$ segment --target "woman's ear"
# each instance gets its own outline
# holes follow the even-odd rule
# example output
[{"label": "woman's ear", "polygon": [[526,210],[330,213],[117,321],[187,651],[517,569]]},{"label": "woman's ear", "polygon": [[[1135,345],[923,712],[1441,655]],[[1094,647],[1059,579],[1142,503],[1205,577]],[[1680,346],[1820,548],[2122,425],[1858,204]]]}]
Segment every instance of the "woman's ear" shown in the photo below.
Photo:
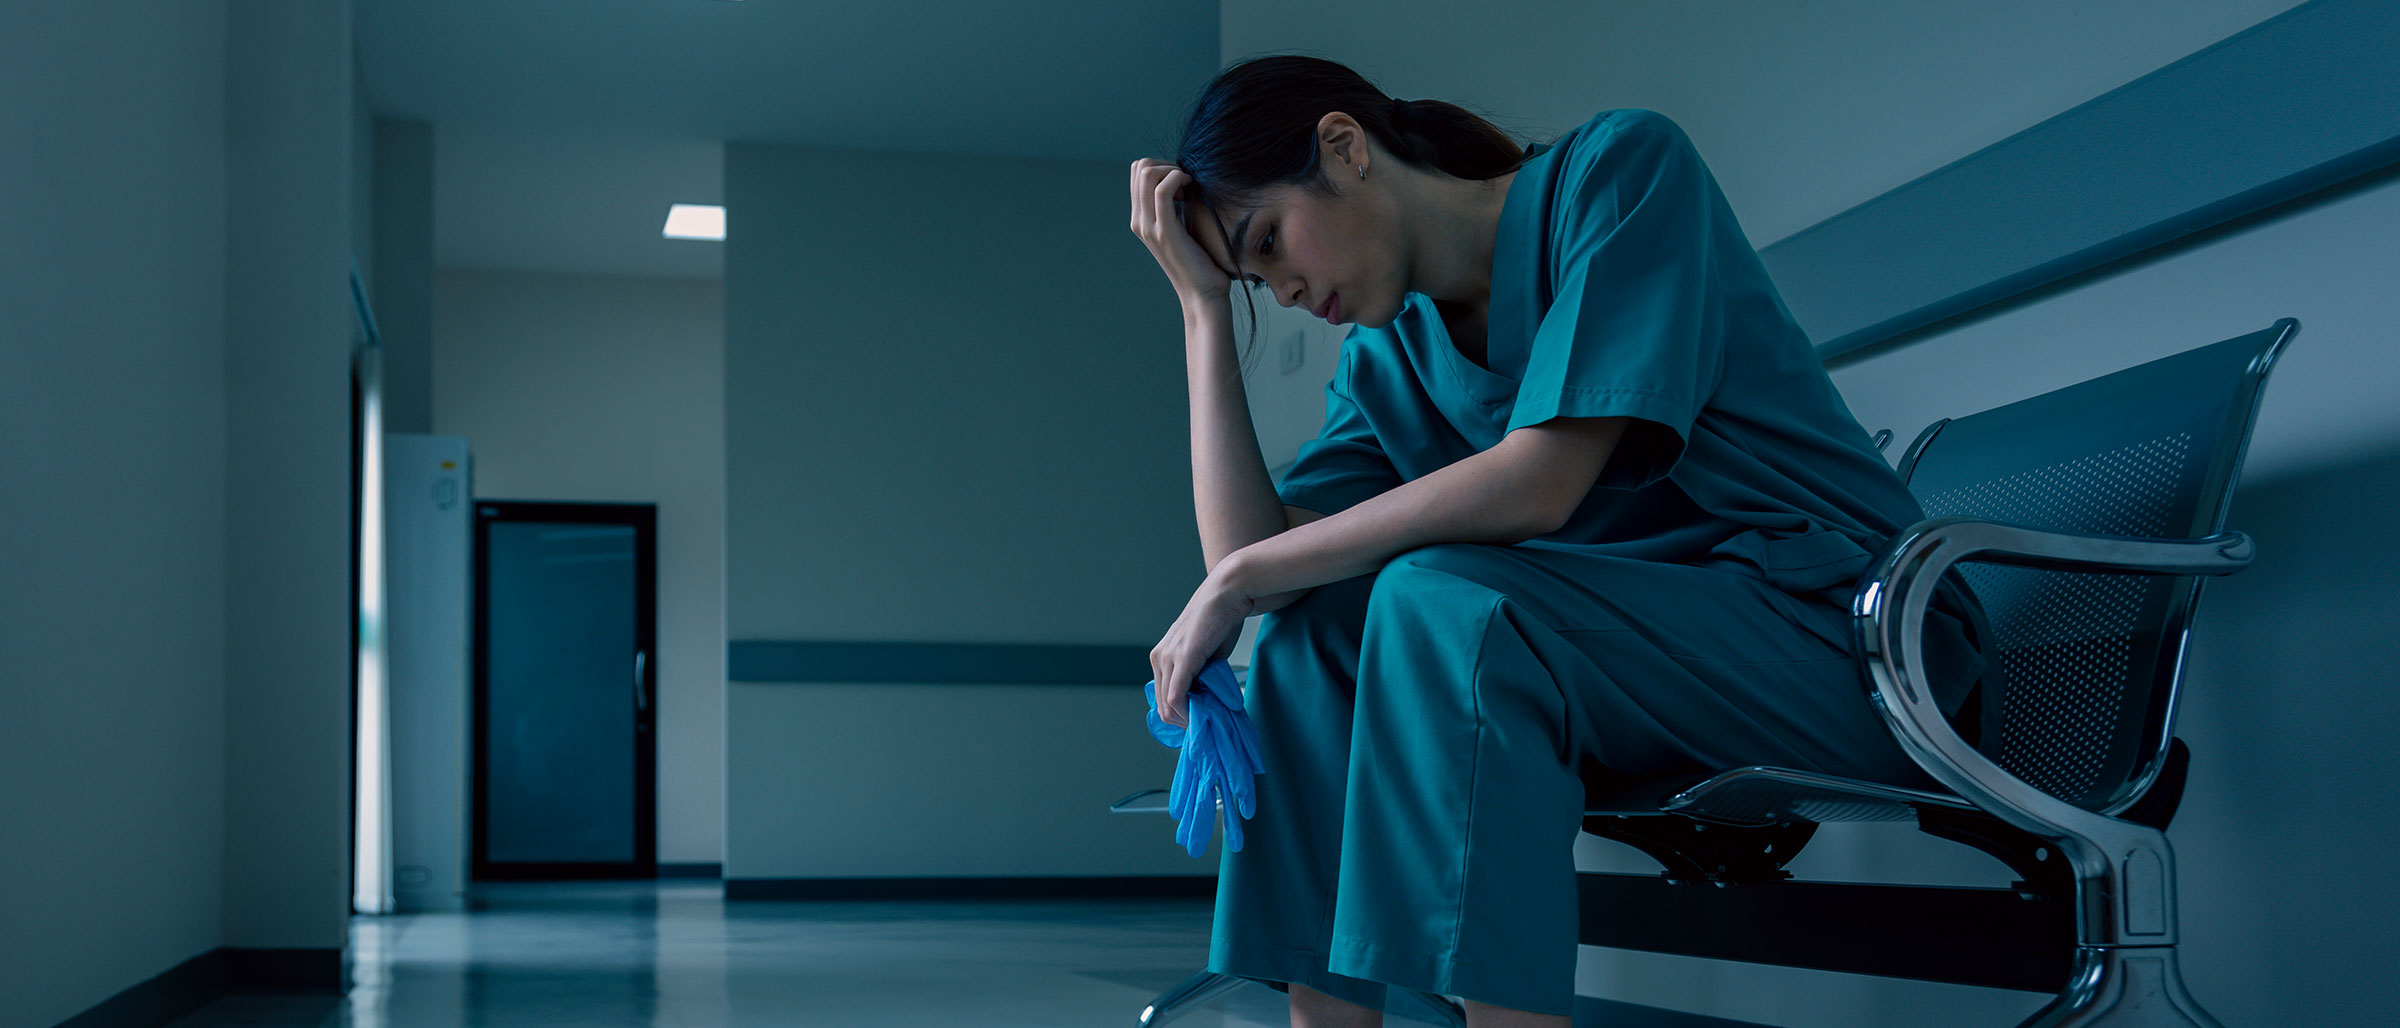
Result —
[{"label": "woman's ear", "polygon": [[1332,177],[1346,178],[1357,174],[1365,165],[1370,155],[1364,128],[1349,114],[1335,110],[1321,117],[1317,130],[1320,147],[1320,163],[1329,173],[1340,169],[1341,175]]}]

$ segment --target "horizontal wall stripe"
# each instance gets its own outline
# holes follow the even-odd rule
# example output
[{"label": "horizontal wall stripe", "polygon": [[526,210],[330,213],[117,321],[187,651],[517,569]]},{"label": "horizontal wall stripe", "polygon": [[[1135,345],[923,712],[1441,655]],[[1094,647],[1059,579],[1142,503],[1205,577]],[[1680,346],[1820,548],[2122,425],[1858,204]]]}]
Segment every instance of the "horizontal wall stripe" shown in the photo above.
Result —
[{"label": "horizontal wall stripe", "polygon": [[1215,892],[1215,875],[1166,876],[927,877],[767,878],[728,879],[725,883],[725,900],[827,900],[1083,898],[1149,898],[1212,897]]},{"label": "horizontal wall stripe", "polygon": [[2400,162],[2400,62],[2389,59],[2390,40],[2400,37],[2400,5],[2383,0],[2313,0],[1765,248],[1760,253],[1788,306],[1825,358],[1839,356],[2248,214]]},{"label": "horizontal wall stripe", "polygon": [[1139,685],[1150,679],[1148,646],[894,642],[736,640],[729,643],[728,679],[739,682],[942,683]]}]

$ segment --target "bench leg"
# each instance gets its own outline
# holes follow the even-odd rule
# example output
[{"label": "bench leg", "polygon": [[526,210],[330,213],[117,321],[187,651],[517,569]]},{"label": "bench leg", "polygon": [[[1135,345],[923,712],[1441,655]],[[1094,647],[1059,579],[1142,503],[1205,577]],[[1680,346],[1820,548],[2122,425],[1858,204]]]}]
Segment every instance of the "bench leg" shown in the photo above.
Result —
[{"label": "bench leg", "polygon": [[2018,1027],[2027,1028],[2222,1028],[2189,994],[2181,977],[2174,946],[2148,947],[2079,947],[2073,977],[2060,996]]},{"label": "bench leg", "polygon": [[1202,970],[1161,994],[1141,1012],[1137,1026],[1143,1028],[1164,1024],[1242,983],[1245,979]]}]

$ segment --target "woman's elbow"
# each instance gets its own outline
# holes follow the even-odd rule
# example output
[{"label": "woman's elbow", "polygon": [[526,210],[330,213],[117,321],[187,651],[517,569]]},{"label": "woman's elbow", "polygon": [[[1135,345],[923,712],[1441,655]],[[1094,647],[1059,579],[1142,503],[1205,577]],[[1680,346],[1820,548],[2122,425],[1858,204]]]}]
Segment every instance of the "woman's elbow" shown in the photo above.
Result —
[{"label": "woman's elbow", "polygon": [[1309,587],[1256,598],[1252,610],[1253,615],[1269,613],[1290,605],[1305,597],[1314,587]]},{"label": "woman's elbow", "polygon": [[1504,545],[1512,545],[1551,534],[1563,528],[1571,518],[1574,507],[1561,507],[1545,498],[1521,504],[1512,513],[1516,516],[1505,518],[1493,531],[1494,541]]}]

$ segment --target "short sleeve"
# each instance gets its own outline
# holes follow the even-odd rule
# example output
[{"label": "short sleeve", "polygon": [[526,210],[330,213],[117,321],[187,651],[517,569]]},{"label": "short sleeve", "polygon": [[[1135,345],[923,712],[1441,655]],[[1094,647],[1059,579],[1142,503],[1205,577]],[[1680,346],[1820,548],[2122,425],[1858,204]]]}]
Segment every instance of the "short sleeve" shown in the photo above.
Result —
[{"label": "short sleeve", "polygon": [[1722,207],[1709,174],[1681,130],[1661,114],[1631,111],[1631,116],[1594,125],[1595,137],[1577,141],[1566,151],[1552,217],[1553,298],[1534,333],[1507,431],[1561,417],[1629,417],[1635,419],[1597,480],[1600,487],[1635,490],[1665,476],[1681,456],[1696,420],[1716,388],[1722,369],[1722,332],[1710,309],[1717,285],[1713,251],[1726,227],[1715,223]]},{"label": "short sleeve", "polygon": [[1400,477],[1382,447],[1366,415],[1357,402],[1351,386],[1357,348],[1345,344],[1335,372],[1326,387],[1326,416],[1320,434],[1304,444],[1277,487],[1282,503],[1333,515],[1400,485]]}]

